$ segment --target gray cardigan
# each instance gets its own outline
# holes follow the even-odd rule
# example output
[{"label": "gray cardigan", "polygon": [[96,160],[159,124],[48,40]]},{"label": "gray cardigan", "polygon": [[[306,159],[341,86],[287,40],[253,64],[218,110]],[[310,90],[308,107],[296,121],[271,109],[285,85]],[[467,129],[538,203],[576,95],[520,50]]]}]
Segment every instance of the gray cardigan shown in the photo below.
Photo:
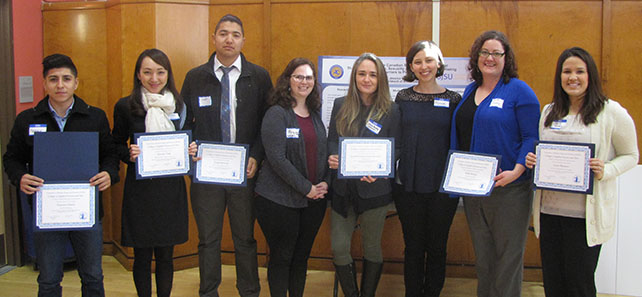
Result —
[{"label": "gray cardigan", "polygon": [[327,162],[327,140],[325,127],[318,112],[310,112],[317,138],[317,180],[310,182],[307,177],[307,165],[304,139],[301,133],[298,138],[286,138],[286,129],[291,128],[300,128],[295,114],[292,108],[286,109],[276,104],[268,109],[262,122],[261,135],[266,157],[260,169],[255,190],[257,194],[281,205],[294,208],[308,207],[308,200],[306,196],[313,185],[325,180],[329,185],[329,178]]}]

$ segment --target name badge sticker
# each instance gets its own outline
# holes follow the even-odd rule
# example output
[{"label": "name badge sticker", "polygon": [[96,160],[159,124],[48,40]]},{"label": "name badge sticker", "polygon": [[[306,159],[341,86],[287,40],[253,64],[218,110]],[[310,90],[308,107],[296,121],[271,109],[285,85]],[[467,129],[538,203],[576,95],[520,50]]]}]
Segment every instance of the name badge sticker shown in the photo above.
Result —
[{"label": "name badge sticker", "polygon": [[566,118],[561,120],[552,121],[554,122],[551,125],[551,129],[558,130],[559,130],[566,126],[567,122]]},{"label": "name badge sticker", "polygon": [[299,128],[286,128],[286,138],[291,139],[297,139],[299,138],[299,134],[300,130]]},{"label": "name badge sticker", "polygon": [[434,101],[434,107],[447,108],[449,108],[450,107],[449,102],[450,102],[449,99],[439,98],[435,98]]},{"label": "name badge sticker", "polygon": [[496,107],[502,109],[503,107],[504,99],[500,98],[495,98],[491,100],[490,107]]},{"label": "name badge sticker", "polygon": [[369,120],[366,125],[366,128],[375,134],[379,134],[380,131],[382,126],[378,123],[372,120]]},{"label": "name badge sticker", "polygon": [[180,119],[180,115],[179,117],[178,113],[172,113],[168,115],[169,119],[172,120],[176,120]]},{"label": "name badge sticker", "polygon": [[47,125],[45,124],[32,124],[30,125],[29,126],[29,131],[28,129],[29,136],[33,136],[35,133],[40,132],[47,132]]},{"label": "name badge sticker", "polygon": [[211,96],[199,96],[199,107],[205,107],[210,106],[212,105],[212,101]]}]

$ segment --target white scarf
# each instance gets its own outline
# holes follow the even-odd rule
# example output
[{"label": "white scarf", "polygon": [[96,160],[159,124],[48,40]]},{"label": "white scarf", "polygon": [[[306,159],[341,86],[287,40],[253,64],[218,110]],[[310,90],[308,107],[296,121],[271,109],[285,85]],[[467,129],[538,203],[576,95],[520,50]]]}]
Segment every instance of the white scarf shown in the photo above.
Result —
[{"label": "white scarf", "polygon": [[142,102],[146,112],[145,122],[146,132],[156,132],[175,131],[175,126],[169,118],[170,114],[174,113],[175,109],[175,102],[173,94],[169,91],[165,90],[164,94],[155,94],[148,92],[143,86],[142,91]]}]

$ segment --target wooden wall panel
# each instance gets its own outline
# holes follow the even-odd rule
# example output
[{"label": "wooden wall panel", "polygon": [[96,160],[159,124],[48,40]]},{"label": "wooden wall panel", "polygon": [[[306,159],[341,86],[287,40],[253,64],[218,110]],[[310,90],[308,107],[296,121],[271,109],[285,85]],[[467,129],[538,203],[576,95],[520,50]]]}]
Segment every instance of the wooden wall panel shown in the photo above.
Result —
[{"label": "wooden wall panel", "polygon": [[359,55],[365,52],[372,52],[380,56],[393,56],[404,55],[409,47],[417,40],[431,38],[432,26],[432,4],[428,2],[356,2],[334,2],[330,3],[272,4],[272,67],[271,72],[275,77],[279,75],[291,59],[297,57],[306,57],[316,63],[319,55]]},{"label": "wooden wall panel", "polygon": [[138,55],[145,49],[156,47],[156,14],[154,3],[144,3],[142,4],[127,4],[120,5],[121,23],[121,59],[117,62],[121,65],[122,85],[122,98],[131,92],[133,85],[133,78],[135,65]]},{"label": "wooden wall panel", "polygon": [[642,101],[640,97],[642,93],[642,57],[639,53],[642,48],[642,40],[639,33],[642,32],[642,4],[638,1],[613,1],[612,33],[611,56],[609,67],[607,95],[617,101],[625,107],[636,123],[638,142],[638,149],[642,144]]},{"label": "wooden wall panel", "polygon": [[106,110],[107,106],[106,79],[106,39],[105,22],[106,14],[104,10],[79,10],[75,11],[49,11],[44,16],[43,32],[44,56],[55,53],[63,53],[68,55],[72,58],[78,69],[79,86],[76,93],[88,103]]},{"label": "wooden wall panel", "polygon": [[[264,35],[264,13],[262,4],[237,4],[235,5],[225,4],[210,5],[209,22],[209,49],[208,53],[212,54],[215,50],[212,38],[217,24],[221,17],[229,13],[238,16],[243,23],[245,42],[242,51],[246,58],[253,63],[262,66],[270,72],[270,61],[265,57],[263,53],[266,49],[265,45],[266,39]],[[274,77],[274,73],[270,74]]]},{"label": "wooden wall panel", "polygon": [[[191,69],[206,62],[210,54],[208,47],[211,42],[211,35],[208,30],[209,9],[209,5],[186,5],[167,3],[156,4],[156,47],[162,50],[169,56],[172,66],[177,87],[180,92],[186,73]],[[189,27],[189,31],[184,29]]]},{"label": "wooden wall panel", "polygon": [[599,63],[601,45],[601,3],[595,1],[583,3],[580,8],[574,1],[522,1],[518,2],[500,1],[455,1],[442,3],[441,9],[441,48],[446,56],[468,56],[472,43],[478,35],[487,30],[498,30],[506,33],[515,51],[520,78],[525,81],[534,89],[542,105],[549,103],[552,96],[553,78],[557,59],[562,50],[574,46],[581,46],[594,53],[596,59]]},{"label": "wooden wall panel", "polygon": [[[432,3],[428,1],[284,0],[202,0],[178,1],[155,0],[110,0],[104,3],[56,3],[43,7],[45,53],[62,52],[71,55],[79,67],[81,83],[78,94],[106,111],[110,118],[117,99],[130,93],[135,59],[144,48],[159,47],[170,56],[179,89],[188,70],[205,62],[213,51],[212,35],[219,18],[229,12],[243,19],[246,39],[243,52],[249,60],[266,68],[274,80],[292,58],[302,56],[316,62],[319,55],[358,55],[367,51],[382,56],[404,56],[411,44],[418,40],[432,39]],[[624,105],[637,122],[642,121],[642,103],[636,99],[642,91],[642,85],[634,83],[642,79],[642,58],[636,54],[642,43],[637,37],[642,29],[642,2],[629,0],[553,1],[505,1],[453,0],[440,2],[440,46],[445,55],[451,57],[466,57],[474,39],[484,30],[497,29],[507,34],[516,52],[520,77],[534,89],[542,105],[550,102],[556,59],[563,49],[573,46],[581,46],[591,52],[599,67],[608,71],[603,74],[609,95]],[[464,214],[458,210],[452,226],[448,248],[448,259],[450,272],[468,270],[468,276],[475,260]],[[108,203],[105,228],[105,240],[120,241],[120,206],[122,202],[122,182],[112,188],[106,195]],[[384,238],[386,260],[396,264],[402,260],[403,246],[398,218],[391,218],[386,223]],[[330,222],[327,216],[313,249],[314,267],[331,268]],[[192,218],[190,224],[190,242],[177,248],[177,255],[187,259],[180,267],[195,265],[197,234]],[[528,267],[540,266],[537,241],[531,233],[528,240],[525,261]],[[229,226],[225,227],[223,251],[233,252]],[[255,229],[261,255],[268,251],[259,226]],[[353,239],[353,251],[358,258],[361,254],[359,234]],[[131,250],[120,247],[127,262],[131,259]],[[229,263],[230,253],[224,257]]]},{"label": "wooden wall panel", "polygon": [[[89,104],[100,108],[108,113],[109,107],[107,96],[107,84],[106,29],[105,25],[106,13],[103,9],[89,9],[87,10],[61,11],[43,11],[43,52],[44,56],[56,53],[66,54],[71,57],[78,71],[79,86],[75,93]],[[103,193],[103,204],[105,212],[104,221],[111,221],[111,188]],[[112,229],[110,224],[104,227],[103,237],[105,242],[112,242]],[[112,117],[108,114],[108,119]]]},{"label": "wooden wall panel", "polygon": [[[121,15],[119,7],[110,7],[106,9],[106,32],[108,41],[106,45],[107,55],[109,61],[120,61],[122,58],[121,46],[122,48],[121,36],[122,32],[121,25]],[[103,227],[110,226],[112,234],[111,242],[117,241],[120,242],[121,238],[121,227],[122,195],[124,186],[125,166],[121,165],[119,174],[121,182],[111,186],[110,212],[111,220],[103,220]],[[109,110],[106,110],[111,121],[113,121],[113,107],[122,95],[122,65],[115,62],[113,63],[107,63],[107,73],[108,71],[107,81],[108,87],[106,91],[108,95],[107,99],[108,101]]]},{"label": "wooden wall panel", "polygon": [[[184,5],[169,3],[155,4],[155,47],[165,52],[170,59],[177,88],[180,91],[186,74],[189,70],[205,62],[209,58],[208,46],[210,39],[208,35],[208,20],[209,10],[207,5]],[[194,218],[191,214],[191,202],[188,198],[189,210],[189,241],[175,247],[174,256],[185,256],[197,254],[198,232]],[[189,185],[189,179],[185,180]]]}]

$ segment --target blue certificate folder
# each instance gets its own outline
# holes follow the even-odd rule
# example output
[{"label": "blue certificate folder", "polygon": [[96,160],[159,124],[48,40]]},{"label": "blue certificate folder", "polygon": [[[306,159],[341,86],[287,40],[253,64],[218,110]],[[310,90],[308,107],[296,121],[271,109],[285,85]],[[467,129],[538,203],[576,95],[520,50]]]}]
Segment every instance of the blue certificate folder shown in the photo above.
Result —
[{"label": "blue certificate folder", "polygon": [[[45,180],[45,184],[89,183],[89,179],[98,173],[99,167],[99,139],[98,132],[40,132],[34,134],[33,169],[33,174]],[[37,226],[36,221],[38,214],[38,200],[34,198],[34,216],[33,225],[35,231],[78,230],[85,230],[93,227],[61,228],[41,228]],[[98,199],[98,195],[94,195],[94,208],[93,216],[98,219]]]}]

